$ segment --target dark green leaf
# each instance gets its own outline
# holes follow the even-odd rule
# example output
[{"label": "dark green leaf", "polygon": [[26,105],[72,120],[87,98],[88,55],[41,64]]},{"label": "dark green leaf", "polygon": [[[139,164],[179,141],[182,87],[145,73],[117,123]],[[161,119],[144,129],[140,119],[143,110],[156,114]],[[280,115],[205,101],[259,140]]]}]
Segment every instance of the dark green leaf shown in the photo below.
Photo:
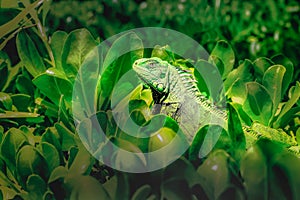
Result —
[{"label": "dark green leaf", "polygon": [[50,45],[52,50],[55,61],[55,67],[61,71],[63,71],[62,64],[62,53],[64,44],[67,37],[67,33],[62,31],[58,31],[54,32],[51,38],[51,42]]},{"label": "dark green leaf", "polygon": [[48,165],[49,170],[50,172],[54,170],[55,168],[59,166],[60,162],[60,156],[58,150],[52,144],[45,142],[41,142],[40,145],[41,152],[46,161]]},{"label": "dark green leaf", "polygon": [[253,66],[256,74],[260,79],[261,80],[265,72],[270,66],[274,65],[273,61],[270,59],[263,57],[259,57],[261,58],[257,58],[253,63]]},{"label": "dark green leaf", "polygon": [[70,81],[66,79],[66,78],[63,73],[54,68],[49,68],[45,73],[41,74],[34,79],[33,78],[33,83],[35,84],[37,88],[39,88],[44,95],[45,95],[53,102],[57,105],[59,105],[59,101],[62,94],[63,95],[67,102],[69,107],[71,107],[71,103],[73,87]]},{"label": "dark green leaf", "polygon": [[273,65],[266,70],[263,77],[262,83],[269,93],[273,103],[273,115],[274,115],[281,100],[282,86],[282,82],[284,75],[286,71],[283,65]]},{"label": "dark green leaf", "polygon": [[286,73],[285,71],[284,76],[282,82],[282,86],[281,97],[283,97],[286,93],[287,89],[288,89],[293,77],[294,70],[294,66],[291,60],[290,60],[286,57],[283,55],[277,55],[271,58],[274,63],[283,65],[285,67]]},{"label": "dark green leaf", "polygon": [[13,171],[14,171],[16,165],[16,161],[17,153],[21,147],[28,143],[28,140],[24,133],[20,130],[15,128],[11,128],[10,130],[5,133],[1,146],[1,155],[12,172]]},{"label": "dark green leaf", "polygon": [[12,103],[13,103],[11,98],[9,94],[1,92],[0,93],[0,106],[6,110],[7,110],[11,111],[12,109]]},{"label": "dark green leaf", "polygon": [[249,116],[253,121],[258,121],[264,125],[268,125],[272,116],[272,112],[273,106],[272,100],[268,92],[265,88],[265,87],[256,82],[249,82],[246,84],[247,90],[247,98],[243,105],[243,109]]},{"label": "dark green leaf", "polygon": [[[96,47],[97,43],[87,29],[78,29],[73,31],[69,34],[65,40],[64,47],[63,46],[62,56],[61,60],[63,69],[67,77],[72,81],[74,80],[76,76],[79,69],[87,56],[90,52],[92,50]],[[63,40],[65,36],[60,36]],[[58,54],[59,56],[59,52],[58,50]]]},{"label": "dark green leaf", "polygon": [[[128,33],[115,40],[108,52],[103,64],[104,68],[102,69],[105,70],[101,76],[101,96],[104,98],[109,98],[114,87],[117,82],[121,77],[124,74],[131,69],[133,62],[137,59],[142,57],[143,47],[142,43],[139,37],[133,33]],[[142,50],[127,53],[124,55],[119,55],[121,49],[125,47],[131,49],[135,49],[137,48]]]},{"label": "dark green leaf", "polygon": [[89,199],[92,200],[101,199],[105,199],[110,200],[109,196],[106,191],[100,183],[94,178],[90,176],[76,176],[78,177],[73,177],[69,180],[66,180],[66,181],[68,185],[68,182],[74,182],[70,184],[74,185],[73,186],[71,190],[70,199],[75,200],[85,200]]},{"label": "dark green leaf", "polygon": [[33,147],[29,145],[25,145],[27,146],[22,147],[18,153],[17,156],[17,172],[19,180],[22,185],[25,185],[29,176],[33,174],[36,174],[40,176],[45,180],[47,180],[49,176],[49,171],[48,166],[45,160],[41,154]]},{"label": "dark green leaf", "polygon": [[245,60],[235,69],[229,73],[225,81],[224,82],[224,86],[226,91],[226,95],[232,99],[235,103],[243,104],[244,101],[246,97],[247,92],[245,83],[253,80],[253,75],[251,74],[251,70],[253,67],[252,63],[248,60]]},{"label": "dark green leaf", "polygon": [[11,96],[12,102],[13,100],[13,104],[17,109],[18,111],[23,112],[27,112],[29,111],[29,107],[32,102],[32,96],[24,94],[14,94]]},{"label": "dark green leaf", "polygon": [[34,96],[34,87],[32,81],[30,79],[23,75],[19,75],[16,80],[16,87],[19,91],[21,93],[27,94],[31,96]]},{"label": "dark green leaf", "polygon": [[223,150],[217,150],[213,152],[209,155],[209,156],[199,168],[198,166],[197,173],[205,180],[204,184],[208,186],[208,189],[207,194],[210,195],[211,199],[216,199],[228,188],[232,186],[231,180],[232,176],[230,169],[231,167],[230,158],[228,154]]},{"label": "dark green leaf", "polygon": [[[222,73],[220,72],[222,76],[223,80],[225,78],[232,69],[235,61],[235,56],[230,44],[223,40],[219,40],[216,45],[212,51],[210,55],[212,57],[216,57],[220,59],[224,65],[224,72]],[[215,58],[209,58],[215,60],[217,59]]]},{"label": "dark green leaf", "polygon": [[17,36],[17,40],[16,42],[19,56],[23,64],[29,73],[34,77],[38,76],[46,71],[46,68],[40,55],[35,45],[32,40],[25,32],[26,31],[21,31]]},{"label": "dark green leaf", "polygon": [[29,193],[30,199],[42,199],[43,196],[47,189],[47,186],[44,180],[38,175],[33,174],[28,177],[26,184],[26,189]]}]

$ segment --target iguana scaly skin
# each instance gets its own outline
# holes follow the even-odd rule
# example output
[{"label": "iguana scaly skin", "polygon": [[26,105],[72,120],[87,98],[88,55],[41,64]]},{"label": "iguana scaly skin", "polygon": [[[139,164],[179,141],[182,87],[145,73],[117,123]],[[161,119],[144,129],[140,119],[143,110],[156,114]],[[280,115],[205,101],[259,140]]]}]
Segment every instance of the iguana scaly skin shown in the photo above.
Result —
[{"label": "iguana scaly skin", "polygon": [[[196,80],[191,71],[182,69],[172,65],[167,62],[155,57],[151,58],[144,58],[136,60],[133,65],[133,69],[141,80],[152,89],[152,91],[156,107],[154,112],[162,112],[174,118],[178,123],[187,137],[187,138],[190,143],[200,127],[209,124],[216,124],[221,126],[227,130],[227,112],[218,108],[210,103],[200,92],[196,84]],[[258,123],[255,123],[250,127],[243,125],[243,130],[246,138],[247,144],[251,143],[259,137],[264,137],[283,144],[289,147],[297,145],[297,143],[294,138],[281,131],[264,126]]]}]

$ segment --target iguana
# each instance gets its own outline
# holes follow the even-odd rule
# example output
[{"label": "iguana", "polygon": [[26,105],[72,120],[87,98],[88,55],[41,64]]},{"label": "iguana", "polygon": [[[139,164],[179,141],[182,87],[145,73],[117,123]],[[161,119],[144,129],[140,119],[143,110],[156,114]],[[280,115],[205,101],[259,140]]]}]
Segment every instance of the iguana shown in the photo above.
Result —
[{"label": "iguana", "polygon": [[[226,110],[222,110],[213,105],[206,97],[201,94],[196,84],[197,82],[192,72],[187,69],[171,65],[171,64],[156,57],[150,58],[142,58],[135,61],[133,65],[133,69],[144,84],[145,84],[151,88],[154,102],[159,108],[154,108],[155,112],[162,112],[172,117],[176,120],[186,136],[190,143],[200,127],[207,124],[218,124],[227,130],[227,114]],[[255,140],[260,137],[264,137],[290,147],[298,145],[295,138],[288,135],[283,131],[281,131],[264,126],[258,123],[253,123],[251,127],[242,124],[243,131],[247,142]]]}]

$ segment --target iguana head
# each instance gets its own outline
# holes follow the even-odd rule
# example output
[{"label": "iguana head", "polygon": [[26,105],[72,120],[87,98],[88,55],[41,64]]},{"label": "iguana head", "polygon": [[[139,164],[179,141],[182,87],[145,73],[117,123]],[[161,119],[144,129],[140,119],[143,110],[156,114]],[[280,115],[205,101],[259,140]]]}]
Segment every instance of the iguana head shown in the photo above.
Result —
[{"label": "iguana head", "polygon": [[135,61],[133,65],[133,69],[137,74],[142,81],[146,84],[160,93],[167,92],[168,83],[168,79],[169,65],[166,61],[160,60],[162,59],[155,57],[151,57],[153,58],[142,58]]}]

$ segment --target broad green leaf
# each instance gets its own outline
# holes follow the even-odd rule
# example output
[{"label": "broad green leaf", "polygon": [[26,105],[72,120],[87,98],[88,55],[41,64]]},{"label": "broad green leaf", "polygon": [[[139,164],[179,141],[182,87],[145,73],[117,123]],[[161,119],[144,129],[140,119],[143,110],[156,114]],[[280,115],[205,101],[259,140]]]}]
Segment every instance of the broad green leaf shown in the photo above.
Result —
[{"label": "broad green leaf", "polygon": [[269,93],[273,103],[273,115],[274,115],[276,111],[281,100],[282,84],[283,78],[286,71],[283,65],[274,65],[270,67],[265,71],[262,82],[263,85]]},{"label": "broad green leaf", "polygon": [[28,177],[33,174],[36,174],[40,176],[45,180],[47,180],[49,176],[49,171],[48,166],[44,158],[33,146],[27,145],[23,147],[22,147],[18,153],[17,156],[17,170],[18,178],[21,184],[24,185],[27,181]]},{"label": "broad green leaf", "polygon": [[71,190],[70,199],[75,200],[85,200],[89,199],[92,200],[101,199],[105,199],[110,200],[109,196],[106,191],[103,187],[98,181],[98,180],[90,176],[76,176],[78,177],[73,177],[69,180],[67,181],[72,182],[72,186]]},{"label": "broad green leaf", "polygon": [[55,61],[55,67],[61,71],[64,71],[62,67],[62,53],[64,44],[68,34],[66,32],[62,31],[58,31],[54,32],[51,38],[51,40],[50,44],[53,54]]},{"label": "broad green leaf", "polygon": [[193,66],[195,67],[194,74],[197,81],[197,86],[202,94],[206,93],[208,95],[214,100],[218,100],[220,98],[220,94],[223,89],[223,82],[220,74],[216,66],[212,64],[205,60],[200,60]]},{"label": "broad green leaf", "polygon": [[26,31],[21,31],[17,36],[17,38],[16,43],[19,56],[23,64],[28,72],[34,77],[38,76],[46,71],[46,68],[40,55],[34,43],[30,37],[24,32]]},{"label": "broad green leaf", "polygon": [[259,147],[255,145],[250,148],[247,151],[241,162],[241,175],[243,178],[247,196],[250,199],[267,199],[268,189],[268,171],[267,166],[266,159]]},{"label": "broad green leaf", "polygon": [[273,61],[272,60],[265,57],[259,57],[261,58],[257,58],[253,63],[253,67],[256,74],[256,78],[257,77],[261,80],[266,70],[273,65],[274,65]]},{"label": "broad green leaf", "polygon": [[21,147],[27,144],[28,144],[28,140],[25,135],[21,130],[14,128],[10,128],[5,134],[3,140],[1,144],[1,154],[2,158],[3,158],[11,171],[14,171],[16,165],[16,161],[17,153]]},{"label": "broad green leaf", "polygon": [[272,100],[268,92],[265,88],[265,87],[256,82],[249,82],[246,84],[247,90],[247,98],[243,105],[243,109],[253,121],[257,121],[265,125],[268,125],[272,116],[272,112],[273,106]]},{"label": "broad green leaf", "polygon": [[115,173],[117,174],[103,184],[103,186],[109,194],[112,200],[113,199],[120,199],[129,200],[130,198],[129,199],[130,192],[129,177],[127,173]]},{"label": "broad green leaf", "polygon": [[74,159],[74,160],[69,168],[69,174],[76,175],[88,175],[91,171],[93,165],[95,161],[93,157],[90,154],[85,148],[80,148],[77,153]]},{"label": "broad green leaf", "polygon": [[24,94],[14,94],[10,96],[12,97],[11,98],[13,102],[13,104],[16,108],[17,110],[21,112],[25,112],[29,111],[29,107],[32,102],[32,96]]},{"label": "broad green leaf", "polygon": [[290,117],[297,112],[298,109],[297,108],[293,109],[292,108],[297,102],[299,100],[300,96],[300,82],[297,81],[295,86],[293,86],[291,87],[289,92],[290,96],[290,98],[284,105],[277,119],[274,123],[274,128],[277,128],[282,127],[283,124],[291,119]]},{"label": "broad green leaf", "polygon": [[233,102],[241,104],[245,101],[246,95],[247,94],[246,87],[245,83],[253,80],[253,75],[251,74],[251,70],[253,67],[252,63],[248,60],[245,60],[235,69],[229,73],[225,81],[224,82],[224,86],[226,91],[226,95],[231,98]]},{"label": "broad green leaf", "polygon": [[[117,81],[121,78],[121,76],[131,69],[133,62],[137,59],[142,57],[143,45],[141,40],[136,34],[132,33],[128,33],[115,40],[111,47],[108,51],[103,63],[104,69],[102,70],[106,70],[101,74],[101,80],[100,84],[101,90],[101,98],[109,98]],[[133,51],[119,56],[120,51],[125,48],[128,48]],[[140,49],[137,51],[132,50]]]},{"label": "broad green leaf", "polygon": [[223,40],[219,40],[216,45],[212,51],[210,55],[212,60],[216,60],[217,59],[212,57],[216,57],[219,58],[222,62],[224,66],[224,72],[222,73],[220,72],[222,76],[223,80],[225,78],[232,69],[235,61],[235,56],[233,51],[229,43]]},{"label": "broad green leaf", "polygon": [[11,111],[12,109],[12,105],[13,103],[11,98],[9,94],[1,92],[0,93],[0,106],[6,110],[7,110]]},{"label": "broad green leaf", "polygon": [[191,192],[188,186],[187,180],[172,178],[174,179],[170,179],[163,182],[161,188],[161,198],[164,199],[183,200],[181,199],[191,200],[193,199],[191,193]]},{"label": "broad green leaf", "polygon": [[58,133],[61,139],[62,152],[63,151],[68,151],[71,147],[76,145],[75,140],[75,134],[72,132],[66,127],[63,124],[59,123],[55,123],[54,126]]},{"label": "broad green leaf", "polygon": [[200,158],[202,158],[206,156],[212,151],[216,149],[226,149],[226,150],[231,147],[231,141],[226,131],[221,127],[217,125],[206,125],[199,129],[199,130],[194,138],[190,148],[189,149],[189,156],[190,160],[196,160]]},{"label": "broad green leaf", "polygon": [[230,169],[232,168],[232,163],[231,159],[227,153],[223,150],[217,150],[213,152],[212,152],[209,156],[204,162],[203,164],[198,167],[197,172],[203,179],[205,181],[204,184],[208,186],[208,191],[211,193],[206,193],[211,196],[211,199],[218,199],[218,198],[227,188],[232,187],[232,185],[231,180],[233,175]]},{"label": "broad green leaf", "polygon": [[41,142],[39,148],[41,149],[41,153],[45,159],[48,165],[49,170],[50,172],[54,170],[55,168],[59,166],[60,162],[60,156],[58,150],[52,144],[45,142]]},{"label": "broad green leaf", "polygon": [[[300,183],[300,175],[299,171],[300,163],[300,159],[297,157],[289,153],[284,153],[277,157],[277,158],[273,166],[272,165],[272,170],[275,175],[278,176],[278,183],[282,189],[286,191],[285,193],[288,198],[292,199],[296,199],[300,198],[300,192],[298,188],[298,187]],[[285,180],[283,181],[282,182],[283,178],[282,176],[284,176]]]},{"label": "broad green leaf", "polygon": [[45,182],[39,175],[33,174],[28,177],[26,184],[26,190],[30,193],[28,194],[30,198],[31,199],[42,199],[43,196],[47,189],[47,186]]},{"label": "broad green leaf", "polygon": [[16,80],[16,87],[19,91],[20,93],[27,94],[33,97],[34,95],[34,86],[31,80],[25,76],[23,75],[19,75]]},{"label": "broad green leaf", "polygon": [[171,164],[167,166],[167,167],[163,169],[163,180],[175,180],[173,179],[182,180],[186,180],[189,187],[191,187],[196,184],[199,183],[202,185],[203,182],[200,182],[203,180],[200,180],[198,175],[194,167],[190,161],[183,157],[181,157],[175,161]]},{"label": "broad green leaf", "polygon": [[284,76],[282,81],[282,85],[281,96],[282,98],[286,93],[287,89],[288,89],[293,77],[294,70],[294,66],[291,60],[290,60],[286,57],[283,55],[277,55],[271,58],[274,63],[279,64],[284,66],[286,71],[285,70]]},{"label": "broad green leaf", "polygon": [[33,82],[37,88],[39,88],[44,95],[45,95],[53,102],[57,105],[59,105],[59,101],[61,97],[61,95],[64,95],[64,97],[70,108],[71,103],[73,87],[72,84],[61,72],[54,68],[48,68],[46,72],[41,74],[34,79],[33,78]]},{"label": "broad green leaf", "polygon": [[58,167],[54,169],[51,173],[49,178],[48,183],[51,183],[61,178],[65,178],[63,177],[67,176],[68,172],[69,171],[65,168],[67,167],[62,166],[58,166]]},{"label": "broad green leaf", "polygon": [[65,73],[68,78],[72,81],[74,80],[76,76],[79,69],[84,61],[86,57],[90,52],[92,50],[96,47],[97,43],[87,29],[78,29],[73,31],[69,34],[65,40],[64,46],[63,48],[61,62],[62,60],[62,66]]}]

